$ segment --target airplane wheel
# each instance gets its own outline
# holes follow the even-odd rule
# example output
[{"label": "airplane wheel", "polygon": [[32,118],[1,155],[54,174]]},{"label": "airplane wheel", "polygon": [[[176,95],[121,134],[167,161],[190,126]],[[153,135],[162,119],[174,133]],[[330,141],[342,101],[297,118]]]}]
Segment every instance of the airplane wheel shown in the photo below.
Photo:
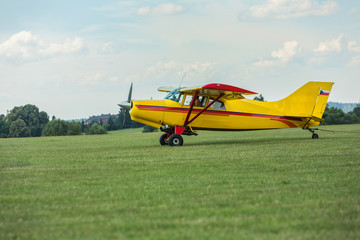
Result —
[{"label": "airplane wheel", "polygon": [[315,133],[312,135],[312,139],[318,139],[319,138],[318,134]]},{"label": "airplane wheel", "polygon": [[181,135],[177,134],[172,134],[174,135],[171,135],[168,141],[170,146],[182,146],[183,144],[183,139]]},{"label": "airplane wheel", "polygon": [[168,134],[166,133],[164,134],[160,137],[160,144],[163,145],[168,145],[169,144],[167,140],[167,138]]}]

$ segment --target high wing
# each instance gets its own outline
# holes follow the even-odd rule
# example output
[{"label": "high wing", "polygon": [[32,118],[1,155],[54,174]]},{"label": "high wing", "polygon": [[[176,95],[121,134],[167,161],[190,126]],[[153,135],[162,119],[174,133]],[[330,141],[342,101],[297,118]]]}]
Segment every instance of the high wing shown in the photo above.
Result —
[{"label": "high wing", "polygon": [[158,91],[163,92],[170,92],[175,89],[174,87],[170,86],[161,86],[163,87],[159,87],[158,90]]},{"label": "high wing", "polygon": [[201,94],[213,96],[219,96],[220,94],[229,97],[233,97],[244,98],[240,95],[247,95],[256,94],[258,93],[254,92],[244,89],[229,85],[217,83],[213,83],[198,87],[186,88],[180,89],[180,92],[193,94],[198,91],[198,94]]}]

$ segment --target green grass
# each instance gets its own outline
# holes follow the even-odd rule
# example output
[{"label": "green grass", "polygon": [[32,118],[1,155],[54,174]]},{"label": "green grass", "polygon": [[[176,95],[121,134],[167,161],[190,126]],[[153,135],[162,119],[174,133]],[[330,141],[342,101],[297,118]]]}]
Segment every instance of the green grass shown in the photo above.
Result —
[{"label": "green grass", "polygon": [[184,147],[159,146],[160,133],[140,133],[141,130],[118,131],[99,136],[48,137],[35,138],[0,139],[0,239],[296,239],[360,239],[360,125],[344,125],[340,126],[325,126],[320,128],[339,132],[318,131],[320,138],[313,141],[310,132],[296,129],[243,132],[200,132],[199,136],[184,137]]}]

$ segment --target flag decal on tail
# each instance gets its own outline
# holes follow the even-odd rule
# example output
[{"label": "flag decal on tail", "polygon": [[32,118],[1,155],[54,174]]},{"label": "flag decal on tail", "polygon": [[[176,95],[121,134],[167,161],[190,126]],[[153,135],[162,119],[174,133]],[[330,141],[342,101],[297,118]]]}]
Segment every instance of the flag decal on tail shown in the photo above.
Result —
[{"label": "flag decal on tail", "polygon": [[320,93],[320,95],[327,95],[328,96],[330,92],[331,91],[325,90],[321,90]]}]

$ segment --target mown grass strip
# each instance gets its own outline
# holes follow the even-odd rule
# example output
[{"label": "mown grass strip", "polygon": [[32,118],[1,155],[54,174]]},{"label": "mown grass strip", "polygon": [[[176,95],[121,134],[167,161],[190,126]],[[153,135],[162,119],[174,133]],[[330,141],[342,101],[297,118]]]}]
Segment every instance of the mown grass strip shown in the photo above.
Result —
[{"label": "mown grass strip", "polygon": [[117,131],[107,135],[95,136],[49,137],[0,140],[0,239],[225,239],[356,239],[360,237],[360,131],[360,125],[322,126],[325,129],[345,132],[319,132],[320,139],[313,140],[309,132],[296,129],[246,132],[202,132],[196,137],[184,137],[185,143],[183,147],[160,146],[158,140],[160,133],[143,134],[137,131]]}]

